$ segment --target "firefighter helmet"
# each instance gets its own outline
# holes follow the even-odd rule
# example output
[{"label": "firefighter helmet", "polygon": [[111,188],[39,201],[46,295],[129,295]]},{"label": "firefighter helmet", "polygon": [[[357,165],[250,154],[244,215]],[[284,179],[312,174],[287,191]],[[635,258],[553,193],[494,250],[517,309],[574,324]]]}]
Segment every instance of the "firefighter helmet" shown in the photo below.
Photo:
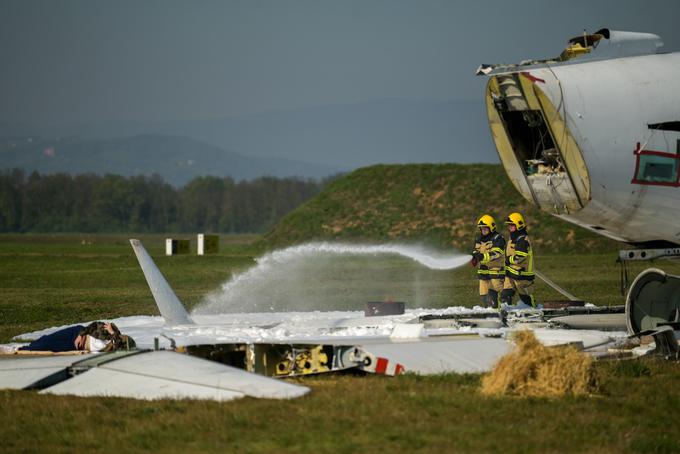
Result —
[{"label": "firefighter helmet", "polygon": [[510,224],[515,225],[518,231],[519,230],[526,228],[526,224],[523,217],[520,213],[515,212],[510,214],[505,222],[505,224]]},{"label": "firefighter helmet", "polygon": [[487,214],[485,214],[478,219],[477,226],[479,228],[486,227],[490,229],[491,233],[496,231],[496,225],[495,221],[493,217]]}]

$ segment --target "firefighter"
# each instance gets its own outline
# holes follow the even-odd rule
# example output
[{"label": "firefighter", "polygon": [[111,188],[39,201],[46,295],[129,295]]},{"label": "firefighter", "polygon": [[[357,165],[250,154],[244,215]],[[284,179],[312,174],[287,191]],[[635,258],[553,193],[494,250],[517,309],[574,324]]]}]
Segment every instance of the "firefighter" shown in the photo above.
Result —
[{"label": "firefighter", "polygon": [[510,214],[505,222],[510,232],[510,236],[505,253],[505,278],[503,288],[501,294],[501,302],[507,305],[511,305],[515,293],[519,294],[519,299],[527,307],[536,307],[535,301],[532,295],[534,280],[534,274],[533,253],[530,241],[527,232],[525,220],[521,214],[516,212]]},{"label": "firefighter", "polygon": [[475,242],[471,264],[478,267],[479,293],[483,304],[488,307],[499,307],[498,297],[503,287],[505,271],[504,270],[504,251],[506,244],[505,238],[501,234],[496,231],[496,223],[492,216],[485,214],[479,218],[477,224],[478,232],[475,238]]}]

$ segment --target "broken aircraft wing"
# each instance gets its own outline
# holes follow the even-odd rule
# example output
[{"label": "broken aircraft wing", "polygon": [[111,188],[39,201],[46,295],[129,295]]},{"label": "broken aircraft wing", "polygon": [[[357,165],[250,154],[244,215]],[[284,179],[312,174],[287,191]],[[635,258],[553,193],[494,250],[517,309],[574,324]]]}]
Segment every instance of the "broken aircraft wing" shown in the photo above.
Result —
[{"label": "broken aircraft wing", "polygon": [[67,368],[78,361],[82,360],[82,356],[65,355],[45,356],[34,356],[12,355],[11,357],[0,359],[0,389],[24,389],[41,388],[58,382],[68,378]]},{"label": "broken aircraft wing", "polygon": [[309,388],[292,384],[247,372],[243,370],[203,359],[168,351],[134,351],[97,355],[88,355],[87,359],[61,356],[33,358],[10,358],[0,360],[0,382],[4,388],[21,389],[46,387],[41,393],[62,395],[123,397],[149,400],[158,399],[207,399],[225,401],[247,396],[258,398],[287,399],[299,397],[309,392]]}]

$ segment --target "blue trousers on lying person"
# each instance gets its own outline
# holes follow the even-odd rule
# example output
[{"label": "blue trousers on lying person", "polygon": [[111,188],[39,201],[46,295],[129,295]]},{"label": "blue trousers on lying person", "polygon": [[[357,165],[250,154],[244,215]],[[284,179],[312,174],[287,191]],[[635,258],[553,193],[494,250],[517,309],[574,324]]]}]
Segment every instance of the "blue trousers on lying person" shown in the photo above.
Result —
[{"label": "blue trousers on lying person", "polygon": [[74,325],[43,336],[31,342],[29,345],[19,348],[19,350],[44,351],[60,352],[77,350],[80,349],[76,346],[75,342],[80,333],[85,327],[81,325]]}]

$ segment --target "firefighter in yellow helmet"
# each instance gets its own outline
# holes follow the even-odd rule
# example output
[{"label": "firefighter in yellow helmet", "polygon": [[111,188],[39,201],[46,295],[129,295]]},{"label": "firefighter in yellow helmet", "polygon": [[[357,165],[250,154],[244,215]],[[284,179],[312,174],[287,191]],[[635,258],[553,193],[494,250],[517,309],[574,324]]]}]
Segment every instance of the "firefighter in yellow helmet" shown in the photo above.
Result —
[{"label": "firefighter in yellow helmet", "polygon": [[532,247],[527,232],[525,220],[521,214],[516,212],[510,214],[505,222],[510,232],[510,238],[507,244],[505,255],[505,278],[503,288],[501,294],[501,302],[507,305],[511,305],[515,293],[519,294],[519,299],[527,308],[536,306],[532,293],[535,275],[534,274],[533,254]]},{"label": "firefighter in yellow helmet", "polygon": [[479,293],[483,304],[488,307],[499,307],[500,303],[498,297],[503,287],[505,273],[504,268],[504,250],[506,246],[505,238],[501,234],[497,232],[495,220],[492,216],[485,214],[478,219],[477,226],[478,231],[475,239],[475,243],[473,251],[471,265],[478,267]]}]

